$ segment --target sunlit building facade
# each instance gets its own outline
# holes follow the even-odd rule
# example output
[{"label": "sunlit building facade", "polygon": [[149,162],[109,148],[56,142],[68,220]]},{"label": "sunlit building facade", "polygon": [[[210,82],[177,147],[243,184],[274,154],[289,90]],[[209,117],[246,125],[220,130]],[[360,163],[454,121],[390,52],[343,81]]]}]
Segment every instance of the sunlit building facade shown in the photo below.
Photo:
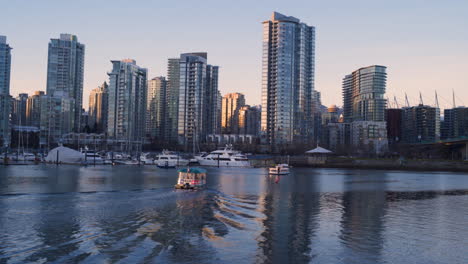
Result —
[{"label": "sunlit building facade", "polygon": [[44,91],[36,91],[32,96],[28,97],[27,101],[26,110],[26,115],[27,125],[29,126],[38,127],[40,126],[41,106],[41,97],[45,95]]},{"label": "sunlit building facade", "polygon": [[312,105],[314,86],[315,64],[315,27],[301,23],[299,19],[274,12],[271,19],[263,22],[263,50],[262,73],[262,106],[261,129],[267,143],[273,146],[295,143],[300,144],[310,143],[313,139],[313,132]]},{"label": "sunlit building facade", "polygon": [[252,135],[256,137],[259,133],[260,131],[261,111],[261,107],[259,106],[249,106],[247,105],[240,108],[238,118],[238,127],[239,129],[238,134],[243,135]]},{"label": "sunlit building facade", "polygon": [[239,134],[239,116],[241,108],[245,106],[245,96],[240,93],[230,93],[225,95],[222,99],[221,118],[221,126],[222,134]]},{"label": "sunlit building facade", "polygon": [[23,126],[27,125],[26,114],[26,109],[28,97],[28,93],[20,93],[13,101],[13,109],[12,114],[11,121],[13,125],[18,125]]},{"label": "sunlit building facade", "polygon": [[89,100],[88,117],[89,118],[88,123],[90,127],[94,133],[104,133],[107,129],[108,105],[108,86],[105,81],[102,85],[92,90],[89,96]]}]

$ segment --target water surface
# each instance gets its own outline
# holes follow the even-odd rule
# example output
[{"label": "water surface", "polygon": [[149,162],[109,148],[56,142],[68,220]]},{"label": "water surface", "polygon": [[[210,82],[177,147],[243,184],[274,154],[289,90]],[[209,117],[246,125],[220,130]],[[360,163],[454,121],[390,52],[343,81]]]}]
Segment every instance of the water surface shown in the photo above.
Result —
[{"label": "water surface", "polygon": [[293,168],[290,175],[279,178],[268,176],[266,169],[208,168],[208,187],[201,191],[172,190],[177,178],[175,169],[166,170],[148,166],[100,166],[92,167],[38,165],[0,167],[0,263],[43,263],[47,262],[120,263],[425,263],[465,263],[468,258],[468,175],[461,173],[380,171],[368,170],[321,169]]}]

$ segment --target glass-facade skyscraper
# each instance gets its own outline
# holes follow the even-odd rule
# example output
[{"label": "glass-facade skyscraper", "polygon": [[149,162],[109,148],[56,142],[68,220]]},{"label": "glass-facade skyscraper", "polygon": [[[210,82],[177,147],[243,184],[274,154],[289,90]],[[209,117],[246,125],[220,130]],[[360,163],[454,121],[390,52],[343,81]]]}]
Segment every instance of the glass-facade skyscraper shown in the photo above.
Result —
[{"label": "glass-facade skyscraper", "polygon": [[47,88],[46,93],[48,96],[57,97],[68,97],[74,101],[72,127],[73,131],[79,132],[81,125],[81,119],[83,90],[84,68],[85,45],[78,42],[77,36],[69,34],[60,34],[60,39],[51,39],[48,46]]},{"label": "glass-facade skyscraper", "polygon": [[348,75],[345,76],[343,80],[343,116],[345,122],[362,121],[374,121],[381,122],[385,121],[385,117],[386,99],[384,98],[386,87],[386,81],[387,75],[385,66],[374,65],[367,67],[361,68]]},{"label": "glass-facade skyscraper", "polygon": [[274,12],[271,19],[263,22],[263,45],[262,78],[262,105],[261,128],[263,136],[266,137],[266,142],[275,148],[279,145],[284,145],[293,143],[300,144],[310,144],[313,139],[313,127],[312,106],[314,86],[315,62],[315,28],[302,23],[299,19]]},{"label": "glass-facade skyscraper", "polygon": [[11,47],[7,44],[6,40],[7,40],[6,36],[0,36],[0,144],[6,145],[10,143],[10,116],[11,108],[10,85],[11,61]]},{"label": "glass-facade skyscraper", "polygon": [[119,61],[111,61],[113,66],[112,71],[108,73],[110,79],[108,89],[108,123],[107,128],[108,136],[114,140],[118,140],[125,146],[124,149],[128,151],[136,150],[140,147],[144,137],[146,128],[147,78],[147,69],[137,66],[135,60],[126,59]]}]

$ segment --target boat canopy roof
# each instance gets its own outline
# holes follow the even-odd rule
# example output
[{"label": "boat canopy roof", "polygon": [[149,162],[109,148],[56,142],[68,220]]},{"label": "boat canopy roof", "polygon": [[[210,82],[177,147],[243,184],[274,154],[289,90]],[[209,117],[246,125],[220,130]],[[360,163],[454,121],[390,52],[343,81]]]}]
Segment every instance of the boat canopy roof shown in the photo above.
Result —
[{"label": "boat canopy roof", "polygon": [[195,167],[191,168],[183,168],[178,170],[178,172],[191,173],[206,173],[206,170],[201,168]]}]

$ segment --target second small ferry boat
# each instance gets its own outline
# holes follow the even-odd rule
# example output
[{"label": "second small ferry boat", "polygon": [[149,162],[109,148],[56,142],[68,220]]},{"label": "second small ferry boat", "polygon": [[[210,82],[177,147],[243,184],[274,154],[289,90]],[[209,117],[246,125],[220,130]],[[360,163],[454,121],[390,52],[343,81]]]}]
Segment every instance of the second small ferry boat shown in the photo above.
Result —
[{"label": "second small ferry boat", "polygon": [[185,168],[178,170],[178,180],[176,185],[175,186],[176,189],[198,189],[204,187],[206,183],[206,170],[200,168],[196,168],[196,167],[191,168],[187,167],[189,168]]},{"label": "second small ferry boat", "polygon": [[279,164],[274,167],[270,168],[269,169],[269,174],[272,175],[285,175],[289,174],[289,168],[288,164]]}]

